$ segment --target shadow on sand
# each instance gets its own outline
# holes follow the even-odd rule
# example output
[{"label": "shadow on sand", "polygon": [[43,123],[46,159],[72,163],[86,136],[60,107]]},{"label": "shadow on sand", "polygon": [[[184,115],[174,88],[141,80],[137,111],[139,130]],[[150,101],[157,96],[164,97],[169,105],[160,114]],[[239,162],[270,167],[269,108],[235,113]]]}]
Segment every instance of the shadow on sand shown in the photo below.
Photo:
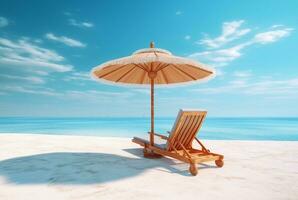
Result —
[{"label": "shadow on sand", "polygon": [[[184,170],[178,169],[174,166],[178,165],[172,160],[167,158],[153,159],[147,159],[142,157],[142,149],[124,149],[126,152],[135,155],[132,157],[128,157],[103,153],[92,153],[70,152],[59,152],[33,155],[9,159],[0,161],[0,176],[4,176],[8,181],[17,184],[88,184],[103,183],[132,177],[144,172],[145,170],[155,168],[164,172],[162,173],[175,173],[189,177],[188,168],[184,166]],[[213,168],[213,166],[205,165],[201,165],[199,169],[206,168]]]}]

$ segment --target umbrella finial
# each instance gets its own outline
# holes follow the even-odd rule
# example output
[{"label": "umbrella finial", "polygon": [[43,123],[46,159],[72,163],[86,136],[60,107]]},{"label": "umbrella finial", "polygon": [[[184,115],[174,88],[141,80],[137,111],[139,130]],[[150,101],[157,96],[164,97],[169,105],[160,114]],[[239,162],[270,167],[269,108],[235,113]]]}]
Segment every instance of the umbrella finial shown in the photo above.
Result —
[{"label": "umbrella finial", "polygon": [[150,44],[150,48],[154,48],[154,46],[155,46],[153,41],[151,41]]}]

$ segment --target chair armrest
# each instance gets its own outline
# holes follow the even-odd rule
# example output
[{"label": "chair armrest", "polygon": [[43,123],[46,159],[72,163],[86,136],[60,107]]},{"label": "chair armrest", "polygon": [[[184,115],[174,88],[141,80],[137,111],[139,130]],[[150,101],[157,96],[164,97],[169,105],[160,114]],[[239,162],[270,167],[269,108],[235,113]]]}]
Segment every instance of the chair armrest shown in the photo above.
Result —
[{"label": "chair armrest", "polygon": [[[155,135],[161,138],[161,139],[168,140],[168,137],[164,135],[156,133],[152,133]],[[151,132],[148,132],[148,134],[151,134]]]}]

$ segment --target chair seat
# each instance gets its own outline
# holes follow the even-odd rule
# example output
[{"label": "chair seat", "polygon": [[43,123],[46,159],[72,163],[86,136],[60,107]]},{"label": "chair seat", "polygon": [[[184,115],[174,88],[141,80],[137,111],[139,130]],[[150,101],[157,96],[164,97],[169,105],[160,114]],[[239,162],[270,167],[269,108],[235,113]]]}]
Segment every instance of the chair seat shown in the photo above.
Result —
[{"label": "chair seat", "polygon": [[[154,142],[154,146],[158,147],[159,148],[165,150],[166,148],[166,141],[164,140],[162,140],[157,137],[155,137]],[[148,139],[140,137],[135,137],[132,139],[136,141],[136,139],[139,143],[143,143],[143,145],[141,146],[149,145],[150,141],[149,143]]]}]

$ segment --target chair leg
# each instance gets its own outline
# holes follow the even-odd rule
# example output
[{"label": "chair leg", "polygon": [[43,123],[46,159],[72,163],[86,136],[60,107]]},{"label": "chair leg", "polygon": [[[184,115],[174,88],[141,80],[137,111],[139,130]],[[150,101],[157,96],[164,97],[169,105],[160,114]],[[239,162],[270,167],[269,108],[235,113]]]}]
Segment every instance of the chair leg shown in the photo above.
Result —
[{"label": "chair leg", "polygon": [[190,165],[189,170],[192,175],[195,176],[197,175],[198,171],[197,167],[195,163],[190,163]]},{"label": "chair leg", "polygon": [[162,156],[162,155],[154,153],[152,150],[145,147],[143,150],[143,154],[145,158],[152,158],[150,159],[157,158],[161,158]]},{"label": "chair leg", "polygon": [[220,160],[215,160],[215,162],[216,166],[221,168],[222,166],[223,168],[224,162],[222,159],[218,159]]}]

